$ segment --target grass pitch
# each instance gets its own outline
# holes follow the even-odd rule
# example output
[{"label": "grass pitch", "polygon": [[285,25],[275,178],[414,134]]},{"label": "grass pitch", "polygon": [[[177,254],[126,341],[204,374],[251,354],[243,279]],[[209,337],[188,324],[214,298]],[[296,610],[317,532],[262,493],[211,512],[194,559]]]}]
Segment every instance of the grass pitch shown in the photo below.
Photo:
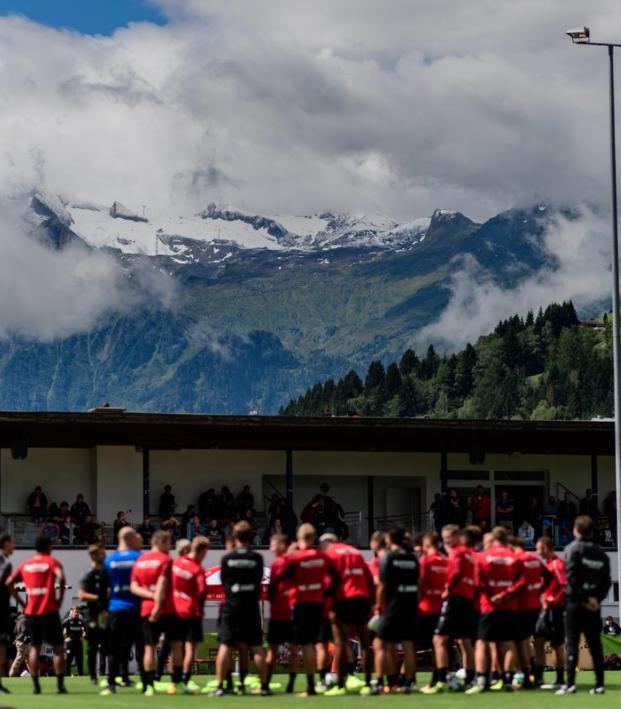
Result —
[{"label": "grass pitch", "polygon": [[[286,709],[298,703],[311,705],[336,704],[341,709],[359,709],[362,704],[375,704],[388,705],[393,709],[404,709],[414,703],[419,706],[428,705],[433,709],[455,709],[456,705],[479,707],[484,706],[491,707],[523,709],[539,709],[557,704],[562,707],[568,704],[575,706],[597,706],[603,709],[618,709],[621,698],[621,672],[607,672],[607,694],[600,696],[588,696],[588,689],[592,686],[593,676],[590,671],[578,674],[579,693],[574,696],[558,697],[547,691],[490,692],[470,697],[460,693],[448,692],[433,696],[426,696],[416,693],[409,695],[385,695],[381,697],[361,697],[356,694],[350,694],[346,697],[328,698],[322,696],[304,699],[284,694],[284,690],[276,690],[273,697],[265,698],[258,696],[228,696],[212,700],[203,694],[196,696],[174,696],[160,695],[147,699],[133,689],[119,689],[115,696],[100,697],[98,688],[92,686],[87,678],[78,677],[68,678],[66,684],[70,695],[55,695],[56,682],[53,678],[42,678],[42,695],[36,696],[32,694],[32,683],[30,678],[4,678],[3,683],[12,693],[0,696],[0,709],[11,707],[18,709],[91,709],[109,707],[113,709],[140,709],[147,706],[170,707],[180,704],[189,708],[193,704],[211,704],[215,707],[221,705],[227,709],[241,709],[261,704]],[[301,692],[305,687],[305,677],[299,676],[295,687]],[[427,679],[426,673],[418,673],[418,683],[423,684]],[[275,681],[280,681],[284,689],[287,677],[274,677]],[[202,686],[206,683],[206,678],[202,676],[194,678]],[[549,682],[554,677],[550,673]]]}]

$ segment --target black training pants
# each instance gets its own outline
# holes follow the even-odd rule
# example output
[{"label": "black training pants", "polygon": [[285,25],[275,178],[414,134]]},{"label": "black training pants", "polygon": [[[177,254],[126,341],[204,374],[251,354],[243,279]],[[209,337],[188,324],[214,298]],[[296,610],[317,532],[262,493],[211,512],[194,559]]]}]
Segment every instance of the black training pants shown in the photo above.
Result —
[{"label": "black training pants", "polygon": [[67,655],[67,674],[71,675],[71,667],[75,661],[79,677],[84,674],[83,651],[83,647],[81,638],[77,639],[73,639],[68,642],[66,647]]},{"label": "black training pants", "polygon": [[105,675],[106,661],[106,656],[108,651],[106,639],[107,631],[95,625],[88,627],[86,636],[88,644],[87,654],[89,674],[92,680],[97,677],[97,657],[99,653],[99,675]]},{"label": "black training pants", "polygon": [[141,630],[140,617],[137,611],[122,610],[110,612],[109,617],[108,653],[108,680],[110,686],[114,686],[116,677],[121,673],[123,680],[128,680],[130,658],[132,647],[135,647],[136,658],[140,674],[144,674],[142,664],[144,647]]},{"label": "black training pants", "polygon": [[569,602],[566,607],[565,620],[566,646],[568,670],[568,679],[567,683],[570,687],[575,684],[576,669],[578,661],[580,634],[584,633],[588,647],[593,660],[596,686],[604,686],[604,662],[601,638],[601,619],[599,611],[590,611],[580,604]]}]

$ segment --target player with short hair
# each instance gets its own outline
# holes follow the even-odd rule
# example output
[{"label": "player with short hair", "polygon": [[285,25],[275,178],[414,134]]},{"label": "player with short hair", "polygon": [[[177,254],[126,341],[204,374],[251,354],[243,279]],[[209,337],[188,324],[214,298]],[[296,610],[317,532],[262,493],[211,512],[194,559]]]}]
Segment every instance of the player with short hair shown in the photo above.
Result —
[{"label": "player with short hair", "polygon": [[326,692],[326,696],[341,696],[346,694],[345,684],[348,672],[352,672],[353,666],[348,660],[349,637],[358,635],[360,643],[360,652],[365,675],[365,687],[370,687],[372,670],[372,659],[369,651],[370,637],[367,625],[372,613],[372,602],[375,592],[373,578],[361,552],[354,547],[338,540],[334,534],[323,534],[320,540],[321,547],[338,575],[340,582],[336,591],[334,605],[330,615],[332,630],[336,651],[337,685]]},{"label": "player with short hair", "polygon": [[419,589],[419,563],[417,557],[407,544],[404,529],[394,527],[387,532],[387,553],[382,560],[380,568],[380,576],[376,603],[378,607],[384,607],[378,631],[378,636],[383,644],[385,659],[388,670],[388,682],[391,689],[396,688],[399,667],[396,645],[401,644],[404,652],[404,672],[403,683],[397,690],[408,694],[412,690],[416,668],[416,652],[415,647]]},{"label": "player with short hair", "polygon": [[173,665],[182,667],[182,680],[186,693],[196,693],[199,689],[198,685],[191,680],[191,676],[197,644],[203,641],[203,608],[207,593],[205,570],[202,565],[210,545],[209,538],[200,535],[193,538],[188,554],[178,556],[173,562],[171,576],[174,610],[178,619],[177,624],[178,632],[171,640]]},{"label": "player with short hair", "polygon": [[251,525],[244,520],[236,524],[233,530],[235,548],[224,556],[221,563],[221,577],[225,595],[219,631],[220,646],[216,662],[216,669],[218,688],[209,696],[218,697],[228,694],[224,684],[231,664],[233,648],[240,646],[248,647],[252,652],[256,668],[261,679],[261,696],[268,696],[272,695],[267,681],[260,610],[259,605],[263,572],[263,557],[256,552],[251,551],[249,547],[253,534]]},{"label": "player with short hair", "polygon": [[[565,605],[565,588],[567,583],[564,560],[555,554],[552,538],[548,537],[541,537],[537,542],[536,548],[537,552],[545,564],[550,575],[542,597],[543,610],[536,628],[535,641],[536,664],[534,672],[535,684],[546,690],[556,690],[564,685],[565,653],[565,627],[564,623]],[[546,663],[545,652],[545,644],[547,640],[554,651],[556,670],[556,677],[555,682],[543,684],[544,667]]]},{"label": "player with short hair", "polygon": [[[143,663],[145,696],[154,696],[154,685],[156,666],[156,647],[162,634],[171,642],[177,637],[178,630],[173,601],[170,575],[172,562],[170,557],[171,537],[170,532],[158,530],[151,535],[151,550],[140,555],[132,565],[130,588],[131,592],[140,599],[140,613],[144,646]],[[176,693],[181,682],[182,667],[173,664],[172,684],[169,693]]]},{"label": "player with short hair", "polygon": [[268,632],[267,676],[270,680],[276,664],[279,646],[289,644],[290,655],[289,678],[286,689],[287,694],[293,693],[298,666],[298,649],[295,639],[288,585],[286,579],[283,579],[283,573],[287,564],[287,552],[289,545],[289,538],[283,534],[273,534],[270,540],[270,550],[274,556],[271,566],[269,593],[270,603],[270,618]]},{"label": "player with short hair", "polygon": [[103,564],[106,554],[105,549],[96,543],[88,547],[88,551],[91,561],[91,568],[81,580],[78,595],[79,600],[85,602],[87,611],[86,618],[87,661],[91,683],[97,685],[97,655],[100,654],[100,673],[105,674],[105,656],[107,652],[107,630],[105,622],[102,616],[105,606],[103,595],[105,586]]},{"label": "player with short hair", "polygon": [[109,640],[108,673],[108,685],[99,693],[103,696],[109,696],[116,693],[116,678],[121,668],[122,674],[122,686],[131,686],[128,670],[132,646],[136,646],[136,656],[143,682],[143,688],[146,688],[142,659],[142,636],[140,624],[140,598],[131,592],[131,577],[134,564],[140,555],[137,548],[141,542],[133,527],[125,526],[118,531],[118,548],[106,557],[104,564],[106,587],[109,592],[108,601],[108,636]]},{"label": "player with short hair", "polygon": [[479,621],[475,658],[477,679],[475,684],[466,690],[466,694],[475,694],[487,690],[488,652],[491,644],[497,653],[499,666],[504,671],[504,680],[498,680],[498,687],[511,691],[513,675],[511,652],[515,653],[515,642],[517,634],[517,617],[518,605],[517,596],[524,584],[523,566],[521,561],[509,546],[509,536],[505,527],[496,526],[492,531],[492,543],[490,547],[479,554],[477,562],[477,591],[480,595],[481,615]]},{"label": "player with short hair", "polygon": [[447,688],[447,675],[449,667],[449,642],[456,639],[460,645],[463,666],[466,670],[466,683],[470,684],[474,676],[474,669],[472,639],[476,636],[477,614],[475,607],[476,555],[473,549],[476,542],[475,528],[466,528],[462,532],[456,524],[444,525],[441,531],[443,545],[448,554],[448,566],[446,586],[440,597],[442,601],[440,615],[433,639],[434,657],[436,666],[437,678],[430,686],[421,688],[423,694],[437,694]]},{"label": "player with short hair", "polygon": [[53,646],[54,656],[54,668],[57,680],[57,694],[67,694],[64,682],[65,676],[65,658],[62,627],[59,612],[64,597],[65,585],[65,577],[63,568],[59,561],[52,557],[52,542],[50,538],[40,537],[35,542],[36,554],[22,562],[8,580],[9,589],[19,605],[22,601],[16,588],[16,583],[23,582],[27,598],[24,611],[26,616],[31,638],[31,648],[29,658],[29,669],[32,677],[35,695],[41,693],[39,677],[39,658],[41,646],[44,642]]}]

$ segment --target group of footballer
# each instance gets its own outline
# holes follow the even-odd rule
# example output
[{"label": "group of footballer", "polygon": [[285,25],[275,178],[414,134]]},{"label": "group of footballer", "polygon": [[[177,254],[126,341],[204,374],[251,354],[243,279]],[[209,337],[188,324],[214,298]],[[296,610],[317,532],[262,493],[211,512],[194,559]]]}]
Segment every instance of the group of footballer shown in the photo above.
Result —
[{"label": "group of footballer", "polygon": [[[216,698],[232,692],[234,653],[238,656],[241,693],[251,658],[261,682],[257,692],[268,697],[280,647],[288,645],[290,662],[286,693],[294,693],[300,657],[307,683],[303,695],[343,696],[351,690],[354,667],[353,641],[357,641],[362,669],[361,694],[408,693],[415,689],[417,651],[432,651],[433,671],[431,681],[419,691],[434,695],[447,689],[454,648],[458,649],[459,672],[466,694],[519,687],[553,689],[559,694],[574,694],[580,635],[584,632],[593,659],[596,681],[591,693],[604,693],[600,606],[611,584],[608,556],[592,541],[593,523],[588,517],[577,517],[574,529],[575,541],[567,548],[564,560],[555,554],[550,538],[540,539],[534,552],[500,526],[482,537],[478,527],[445,526],[439,535],[431,531],[413,539],[400,528],[372,534],[373,559],[367,563],[360,550],[326,533],[318,540],[311,524],[301,524],[293,541],[280,534],[271,538],[272,561],[268,593],[271,604],[265,653],[261,612],[264,558],[250,547],[253,529],[245,522],[238,522],[220,566],[223,594],[218,623],[219,647],[215,663],[216,685],[202,690],[192,678],[197,643],[203,640],[203,609],[207,594],[204,562],[210,541],[199,535],[172,559],[170,534],[160,530],[152,535],[150,551],[142,552],[142,537],[131,527],[120,529],[117,549],[108,555],[102,547],[90,547],[91,568],[80,583],[79,598],[86,603],[91,679],[96,680],[96,653],[106,651],[108,664],[107,683],[100,694],[112,696],[119,686],[130,686],[129,669],[132,651],[138,663],[141,689],[146,696],[156,695],[159,658],[170,656],[172,678],[165,691],[170,694],[206,692]],[[49,539],[37,539],[36,554],[13,571],[8,560],[14,544],[7,534],[0,538],[0,618],[8,618],[10,593],[25,610],[32,640],[29,664],[35,693],[41,693],[38,659],[42,643],[53,645],[57,692],[66,693],[63,639],[59,613],[66,583],[62,566],[52,555]],[[544,685],[545,642],[554,648],[556,681]]]}]

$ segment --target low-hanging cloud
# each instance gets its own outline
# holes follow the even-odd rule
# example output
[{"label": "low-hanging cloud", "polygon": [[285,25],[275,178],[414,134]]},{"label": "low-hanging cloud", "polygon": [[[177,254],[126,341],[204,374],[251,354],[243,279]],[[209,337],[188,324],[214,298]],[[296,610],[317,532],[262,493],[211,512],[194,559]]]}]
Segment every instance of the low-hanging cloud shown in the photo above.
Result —
[{"label": "low-hanging cloud", "polygon": [[102,252],[89,249],[78,242],[69,243],[61,249],[55,249],[40,238],[25,222],[23,208],[19,201],[3,198],[0,202],[0,320],[0,339],[17,338],[24,340],[51,340],[90,330],[102,318],[112,312],[126,312],[143,304],[159,304],[165,307],[171,305],[173,289],[171,280],[159,271],[147,266],[139,266],[133,270],[131,277],[115,258]]},{"label": "low-hanging cloud", "polygon": [[605,219],[584,207],[577,218],[557,217],[552,220],[544,234],[541,249],[555,261],[555,267],[547,267],[524,279],[514,288],[503,288],[488,270],[484,268],[470,255],[459,257],[453,265],[457,268],[450,281],[451,298],[439,320],[421,329],[415,337],[415,342],[420,348],[430,343],[443,349],[457,349],[491,331],[499,321],[515,314],[526,315],[529,310],[536,312],[539,308],[553,302],[560,302],[571,299],[578,309],[609,299],[611,288],[609,237],[609,226]]}]

